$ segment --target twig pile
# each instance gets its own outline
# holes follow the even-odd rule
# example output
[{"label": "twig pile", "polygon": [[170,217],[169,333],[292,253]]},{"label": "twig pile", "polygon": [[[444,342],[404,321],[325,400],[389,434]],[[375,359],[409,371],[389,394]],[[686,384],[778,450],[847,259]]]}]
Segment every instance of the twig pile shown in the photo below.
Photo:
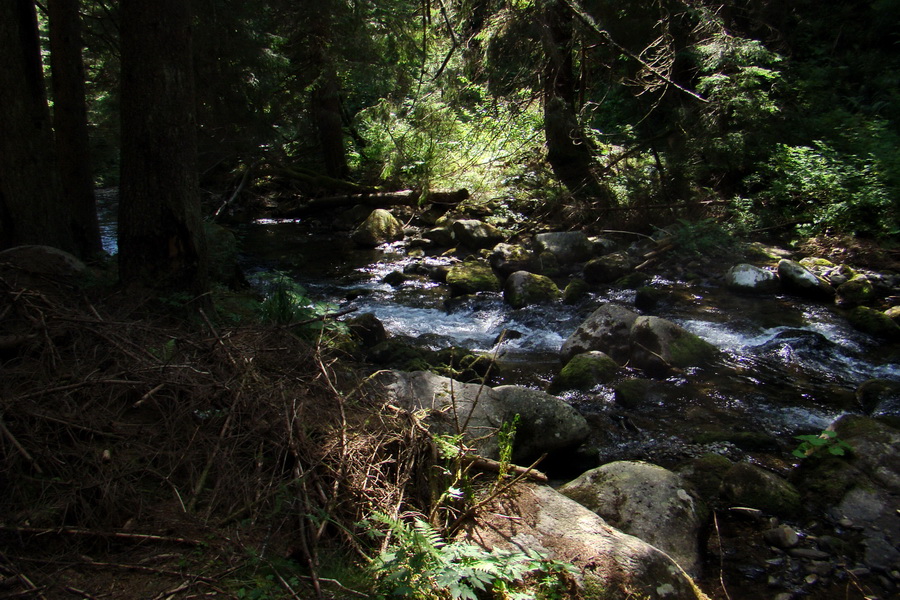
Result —
[{"label": "twig pile", "polygon": [[0,349],[0,536],[36,530],[126,532],[182,536],[182,531],[171,531],[175,514],[180,526],[222,529],[257,525],[288,538],[315,578],[318,547],[328,538],[358,545],[353,525],[374,510],[396,515],[416,490],[417,475],[431,456],[425,432],[411,425],[405,413],[381,412],[377,395],[369,385],[358,385],[347,393],[337,381],[336,364],[327,360],[316,342],[304,341],[287,329],[267,327],[219,328],[201,308],[191,310],[193,324],[179,323],[148,307],[154,301],[115,296],[91,303],[84,294],[57,284],[24,287],[0,268],[0,339],[12,340]]}]

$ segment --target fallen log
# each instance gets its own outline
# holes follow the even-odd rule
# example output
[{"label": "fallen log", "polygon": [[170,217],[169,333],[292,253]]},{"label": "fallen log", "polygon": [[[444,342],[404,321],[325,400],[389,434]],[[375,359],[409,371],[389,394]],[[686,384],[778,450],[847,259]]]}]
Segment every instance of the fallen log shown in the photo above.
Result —
[{"label": "fallen log", "polygon": [[470,197],[466,188],[454,191],[432,191],[423,193],[418,190],[405,190],[389,192],[369,192],[348,194],[318,198],[312,198],[304,199],[301,204],[281,208],[277,212],[277,216],[284,218],[295,218],[312,213],[359,205],[371,206],[376,208],[401,205],[410,206],[417,206],[421,204],[428,204],[455,205]]}]

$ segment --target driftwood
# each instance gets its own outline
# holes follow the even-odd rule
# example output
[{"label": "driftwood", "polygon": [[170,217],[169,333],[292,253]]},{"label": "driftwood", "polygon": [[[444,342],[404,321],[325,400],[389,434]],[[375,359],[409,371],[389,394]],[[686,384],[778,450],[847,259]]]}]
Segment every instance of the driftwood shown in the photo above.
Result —
[{"label": "driftwood", "polygon": [[466,188],[454,191],[432,191],[423,193],[417,190],[405,190],[390,192],[378,192],[358,193],[318,198],[305,199],[302,204],[286,207],[278,211],[278,216],[285,218],[293,218],[317,212],[358,205],[363,205],[375,207],[395,206],[399,205],[414,206],[424,203],[451,205],[457,204],[470,197]]}]

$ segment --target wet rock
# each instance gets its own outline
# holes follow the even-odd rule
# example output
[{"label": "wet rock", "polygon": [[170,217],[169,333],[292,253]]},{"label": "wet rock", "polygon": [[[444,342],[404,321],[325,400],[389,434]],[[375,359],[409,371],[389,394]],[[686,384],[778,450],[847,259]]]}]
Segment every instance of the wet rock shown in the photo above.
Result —
[{"label": "wet rock", "polygon": [[900,339],[900,326],[893,319],[883,312],[875,309],[863,306],[858,306],[851,311],[848,316],[851,324],[859,330],[874,336],[891,340],[896,340]]},{"label": "wet rock", "polygon": [[346,323],[352,335],[359,339],[361,344],[365,348],[371,348],[387,340],[387,334],[382,322],[373,313],[365,313],[347,320]]},{"label": "wet rock", "polygon": [[504,237],[503,233],[494,226],[475,219],[465,219],[456,221],[452,225],[453,232],[456,239],[462,245],[468,248],[473,249],[490,248],[503,241]]},{"label": "wet rock", "polygon": [[630,333],[631,351],[630,362],[634,367],[642,369],[651,376],[663,376],[673,368],[683,368],[708,364],[718,356],[719,352],[716,347],[671,321],[658,317],[641,316],[634,320]]},{"label": "wet rock", "polygon": [[577,390],[588,391],[600,384],[609,383],[619,370],[619,365],[607,355],[597,350],[575,355],[554,378],[549,388],[550,393],[558,393],[564,390]]},{"label": "wet rock", "polygon": [[594,284],[605,284],[614,282],[631,272],[637,264],[635,260],[626,253],[622,252],[617,252],[591,259],[584,265],[584,279],[588,282]]},{"label": "wet rock", "polygon": [[409,277],[401,271],[392,271],[385,276],[382,280],[384,284],[385,283],[393,287],[399,286],[409,280]]},{"label": "wet rock", "polygon": [[896,324],[900,325],[900,305],[896,305],[898,306],[893,306],[886,310],[884,314],[893,320]]},{"label": "wet rock", "polygon": [[692,487],[697,493],[702,498],[708,503],[713,504],[717,502],[725,475],[733,467],[734,463],[724,456],[714,453],[708,453],[680,465],[677,470],[682,479]]},{"label": "wet rock", "polygon": [[500,292],[500,282],[488,264],[477,261],[467,261],[452,266],[447,273],[446,280],[451,289],[451,293],[455,296],[485,292]]},{"label": "wet rock", "polygon": [[453,434],[463,430],[465,440],[483,457],[498,459],[498,451],[495,433],[500,426],[520,415],[513,453],[514,461],[525,460],[545,452],[552,452],[578,445],[589,433],[587,424],[574,408],[552,395],[518,386],[503,386],[492,388],[479,384],[465,383],[424,371],[411,372],[385,371],[375,379],[384,387],[387,401],[411,411],[430,410],[428,420],[435,430]]},{"label": "wet rock", "polygon": [[646,311],[654,309],[666,295],[665,291],[646,285],[637,288],[636,291],[634,304],[637,309]]},{"label": "wet rock", "polygon": [[559,300],[561,294],[555,283],[549,277],[524,271],[517,271],[509,276],[505,282],[503,288],[504,300],[513,308],[522,308],[529,305],[554,302]]},{"label": "wet rock", "polygon": [[558,489],[561,493],[598,514],[609,524],[666,552],[689,573],[696,576],[700,569],[699,534],[705,509],[685,489],[679,477],[668,469],[643,462],[621,461],[607,464],[587,472]]},{"label": "wet rock", "polygon": [[570,305],[575,304],[588,296],[589,286],[583,279],[575,278],[568,283],[563,291],[563,302]]},{"label": "wet rock", "polygon": [[638,317],[637,313],[619,305],[611,304],[604,304],[594,311],[569,337],[563,344],[560,351],[562,362],[568,362],[573,355],[593,350],[603,351],[619,363],[625,363],[630,355],[629,333],[633,324]]},{"label": "wet rock", "polygon": [[455,237],[452,228],[448,226],[441,227],[436,227],[426,230],[422,235],[423,237],[438,246],[445,247],[449,247],[455,245]]},{"label": "wet rock", "polygon": [[[515,493],[496,501],[465,529],[466,538],[489,549],[496,548],[535,551],[554,559],[574,564],[583,573],[579,580],[579,597],[589,599],[638,597],[650,600],[699,600],[705,597],[679,566],[664,553],[636,537],[621,532],[611,527],[598,515],[549,487],[526,484],[517,486]],[[504,515],[517,515],[515,520]]]},{"label": "wet rock", "polygon": [[568,264],[586,261],[593,255],[593,245],[589,239],[583,232],[574,231],[572,232],[554,232],[538,234],[534,236],[535,249],[539,252],[550,252],[555,255],[560,264]]},{"label": "wet rock", "polygon": [[866,381],[859,385],[856,391],[856,398],[859,405],[867,415],[884,421],[893,427],[900,427],[900,382],[883,379],[874,379]]},{"label": "wet rock", "polygon": [[375,209],[351,235],[351,239],[358,245],[368,247],[374,247],[384,243],[395,241],[403,239],[404,235],[402,224],[388,211],[383,209]]},{"label": "wet rock", "polygon": [[725,285],[733,290],[750,293],[772,293],[777,291],[779,284],[778,279],[774,273],[768,270],[748,264],[740,264],[729,269],[725,276]]},{"label": "wet rock", "polygon": [[815,299],[829,299],[834,297],[834,289],[825,281],[795,261],[783,259],[778,262],[777,273],[785,290],[798,295]]},{"label": "wet rock", "polygon": [[783,549],[787,549],[795,547],[799,542],[799,535],[793,528],[785,524],[783,524],[772,529],[766,530],[763,534],[763,538],[767,544]]},{"label": "wet rock", "polygon": [[800,515],[802,507],[800,495],[796,488],[787,481],[773,473],[748,463],[737,463],[724,475],[722,487],[724,497],[734,504],[758,509],[770,514],[782,517],[790,517]]},{"label": "wet rock", "polygon": [[503,277],[508,277],[512,274],[518,271],[527,271],[535,273],[540,272],[540,263],[537,257],[531,252],[523,246],[504,243],[499,243],[492,250],[489,258],[489,262],[492,268]]},{"label": "wet rock", "polygon": [[872,302],[876,299],[875,289],[869,278],[863,275],[859,275],[836,287],[836,305],[844,307],[850,307],[864,305]]}]

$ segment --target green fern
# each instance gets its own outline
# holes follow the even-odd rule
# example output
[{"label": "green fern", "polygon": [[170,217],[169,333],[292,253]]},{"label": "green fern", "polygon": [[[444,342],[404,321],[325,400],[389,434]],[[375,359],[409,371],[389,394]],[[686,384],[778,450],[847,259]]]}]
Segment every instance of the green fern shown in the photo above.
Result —
[{"label": "green fern", "polygon": [[432,526],[420,519],[414,519],[411,524],[380,514],[374,514],[372,520],[387,527],[394,542],[369,564],[376,581],[378,598],[398,597],[416,600],[477,600],[481,598],[537,598],[542,599],[561,598],[567,578],[576,572],[571,565],[548,559],[538,554],[499,550],[488,551],[476,545],[458,541],[446,543]]}]

